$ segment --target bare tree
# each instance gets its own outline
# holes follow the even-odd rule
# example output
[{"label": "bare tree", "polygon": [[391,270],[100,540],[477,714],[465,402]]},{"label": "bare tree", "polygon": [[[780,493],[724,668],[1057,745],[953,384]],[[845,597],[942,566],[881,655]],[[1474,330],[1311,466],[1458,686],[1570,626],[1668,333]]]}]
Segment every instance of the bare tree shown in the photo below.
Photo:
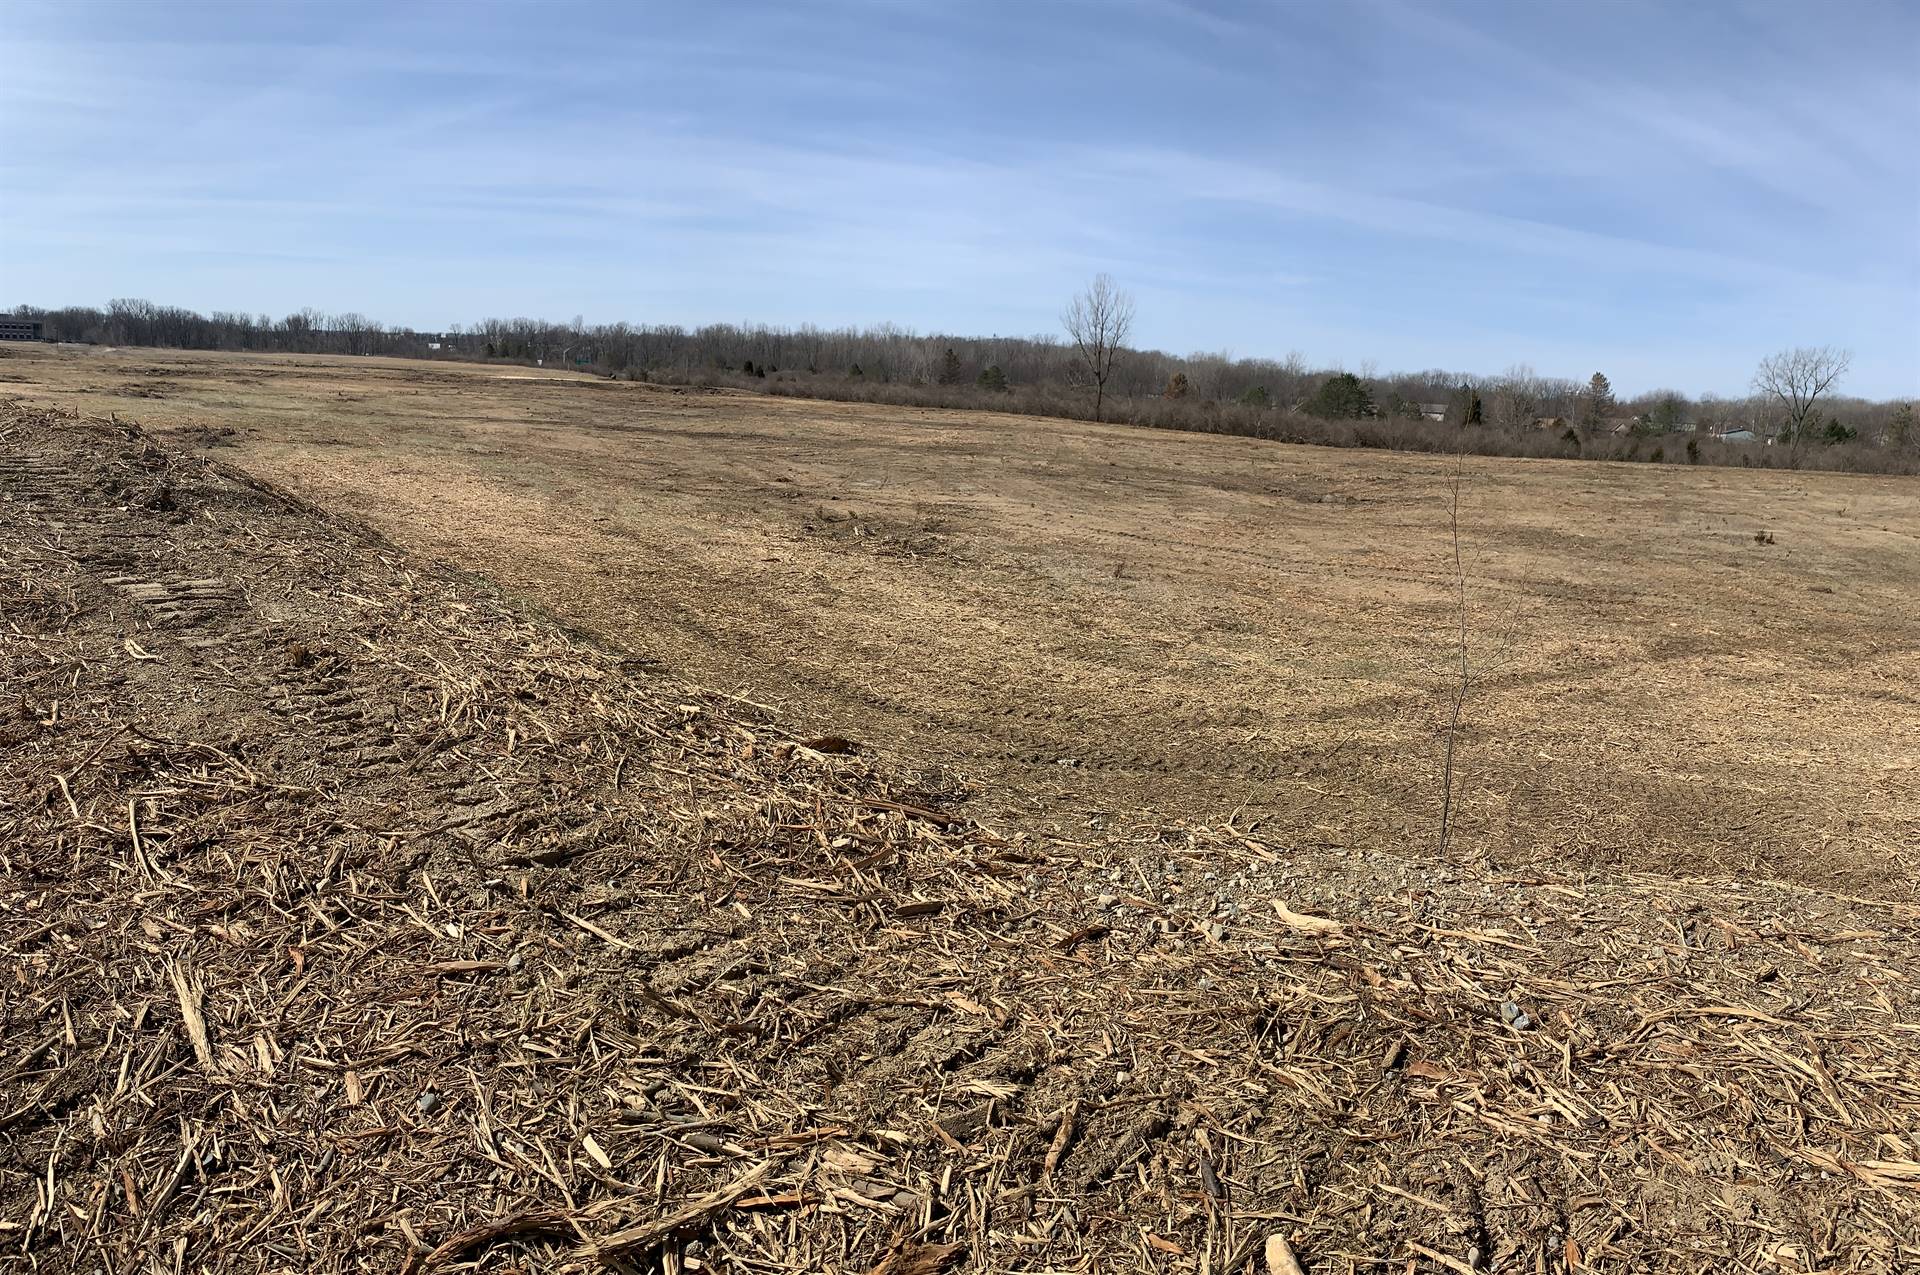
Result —
[{"label": "bare tree", "polygon": [[1761,363],[1753,378],[1753,388],[1786,414],[1786,422],[1782,435],[1788,444],[1796,466],[1810,444],[1815,403],[1848,371],[1852,352],[1831,347],[1799,347],[1774,354]]},{"label": "bare tree", "polygon": [[1076,297],[1062,315],[1063,324],[1074,343],[1079,359],[1095,388],[1095,420],[1102,420],[1105,391],[1120,352],[1129,337],[1135,313],[1132,295],[1117,290],[1109,274],[1100,273],[1083,293]]},{"label": "bare tree", "polygon": [[1490,419],[1497,428],[1516,433],[1530,429],[1539,416],[1544,395],[1540,379],[1529,365],[1517,365],[1510,368],[1491,385]]},{"label": "bare tree", "polygon": [[1458,639],[1455,648],[1458,658],[1458,673],[1450,685],[1451,707],[1445,731],[1445,748],[1442,772],[1442,799],[1437,854],[1444,859],[1452,830],[1455,781],[1456,746],[1463,706],[1471,684],[1469,660],[1467,594],[1460,533],[1460,496],[1464,476],[1465,434],[1462,430],[1450,484],[1449,517],[1457,605]]}]

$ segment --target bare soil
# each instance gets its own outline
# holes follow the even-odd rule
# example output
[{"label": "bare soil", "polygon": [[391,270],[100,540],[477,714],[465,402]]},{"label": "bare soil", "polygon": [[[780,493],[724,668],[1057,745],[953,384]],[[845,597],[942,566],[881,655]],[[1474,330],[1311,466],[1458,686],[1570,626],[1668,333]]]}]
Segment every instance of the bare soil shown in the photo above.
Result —
[{"label": "bare soil", "polygon": [[[1014,806],[1061,799],[1016,761],[973,772],[1031,784],[1003,809],[954,789],[946,768],[886,757],[691,685],[628,650],[555,622],[488,580],[432,562],[243,468],[105,421],[10,405],[0,417],[0,1185],[0,1267],[53,1271],[1049,1271],[1530,1271],[1911,1271],[1920,1260],[1920,911],[1907,902],[1776,883],[1492,864],[1484,854],[1433,864],[1346,826],[1190,820],[1066,833],[1016,819]],[[926,569],[945,591],[1021,569],[966,556],[897,557],[795,528],[789,543],[853,578]],[[1825,756],[1884,731],[1809,712],[1797,746]],[[1091,766],[1090,796],[1175,786],[1173,774]],[[1037,598],[1105,588],[1032,570]],[[1438,585],[1414,571],[1381,627]],[[1245,551],[1277,587],[1290,553]],[[448,516],[416,488],[404,525]],[[640,558],[620,580],[682,569]],[[904,652],[871,665],[904,677]]]},{"label": "bare soil", "polygon": [[[616,383],[555,371],[389,361],[27,348],[5,351],[9,391],[29,402],[132,419],[370,523],[409,550],[486,574],[581,631],[822,732],[951,771],[988,808],[1057,824],[1095,827],[1236,816],[1318,844],[1434,852],[1457,631],[1449,458],[1310,448],[1015,417],[823,403]],[[1920,816],[1920,485],[1901,478],[1468,458],[1459,493],[1472,683],[1461,721],[1454,853],[1510,869],[1580,866],[1776,879],[1912,899]]]}]

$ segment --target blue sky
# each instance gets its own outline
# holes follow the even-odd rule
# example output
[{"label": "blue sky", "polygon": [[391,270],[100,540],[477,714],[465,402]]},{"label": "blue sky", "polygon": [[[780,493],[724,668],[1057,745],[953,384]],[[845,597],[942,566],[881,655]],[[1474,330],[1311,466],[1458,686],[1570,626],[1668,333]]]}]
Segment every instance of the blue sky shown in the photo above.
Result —
[{"label": "blue sky", "polygon": [[1920,392],[1920,6],[1901,1],[1631,3],[1627,0],[1361,0],[1272,4],[1091,3],[429,4],[5,3],[0,16],[0,302],[101,303],[114,296],[278,314],[307,305],[431,329],[490,316],[839,325],[891,321],[925,331],[1022,334],[1055,330],[1062,302],[1098,270],[1137,295],[1139,344],[1392,369],[1607,371],[1619,389],[1742,392],[1757,360],[1783,345],[1836,343],[1856,352],[1846,390],[1879,397]]}]

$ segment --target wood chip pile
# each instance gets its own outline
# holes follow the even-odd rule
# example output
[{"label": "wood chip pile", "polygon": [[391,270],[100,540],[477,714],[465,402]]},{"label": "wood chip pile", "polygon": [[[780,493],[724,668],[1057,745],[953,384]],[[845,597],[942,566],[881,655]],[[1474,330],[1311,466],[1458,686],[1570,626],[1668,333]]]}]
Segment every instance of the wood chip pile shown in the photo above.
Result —
[{"label": "wood chip pile", "polygon": [[1915,907],[1748,882],[1500,877],[1396,847],[1328,852],[1282,828],[1177,827],[1060,832],[974,823],[952,785],[671,679],[236,472],[159,448],[136,429],[0,408],[0,1269],[56,1271],[441,1271],[1896,1272],[1920,1269],[1920,1015]]}]

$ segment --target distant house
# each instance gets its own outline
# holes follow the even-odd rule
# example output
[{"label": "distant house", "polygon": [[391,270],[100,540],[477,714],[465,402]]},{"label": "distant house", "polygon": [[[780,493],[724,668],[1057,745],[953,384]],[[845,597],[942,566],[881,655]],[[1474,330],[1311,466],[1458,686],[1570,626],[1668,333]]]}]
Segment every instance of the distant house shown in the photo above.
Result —
[{"label": "distant house", "polygon": [[1553,416],[1533,418],[1532,425],[1534,429],[1547,432],[1559,432],[1568,427],[1569,423],[1566,418]]},{"label": "distant house", "polygon": [[1761,441],[1754,431],[1742,428],[1716,433],[1711,436],[1717,441],[1726,443],[1743,444],[1752,444]]},{"label": "distant house", "polygon": [[1413,404],[1424,419],[1432,421],[1444,421],[1447,414],[1447,403],[1428,403],[1424,402]]},{"label": "distant house", "polygon": [[25,341],[38,341],[43,339],[43,324],[41,320],[4,315],[0,317],[0,340]]}]

